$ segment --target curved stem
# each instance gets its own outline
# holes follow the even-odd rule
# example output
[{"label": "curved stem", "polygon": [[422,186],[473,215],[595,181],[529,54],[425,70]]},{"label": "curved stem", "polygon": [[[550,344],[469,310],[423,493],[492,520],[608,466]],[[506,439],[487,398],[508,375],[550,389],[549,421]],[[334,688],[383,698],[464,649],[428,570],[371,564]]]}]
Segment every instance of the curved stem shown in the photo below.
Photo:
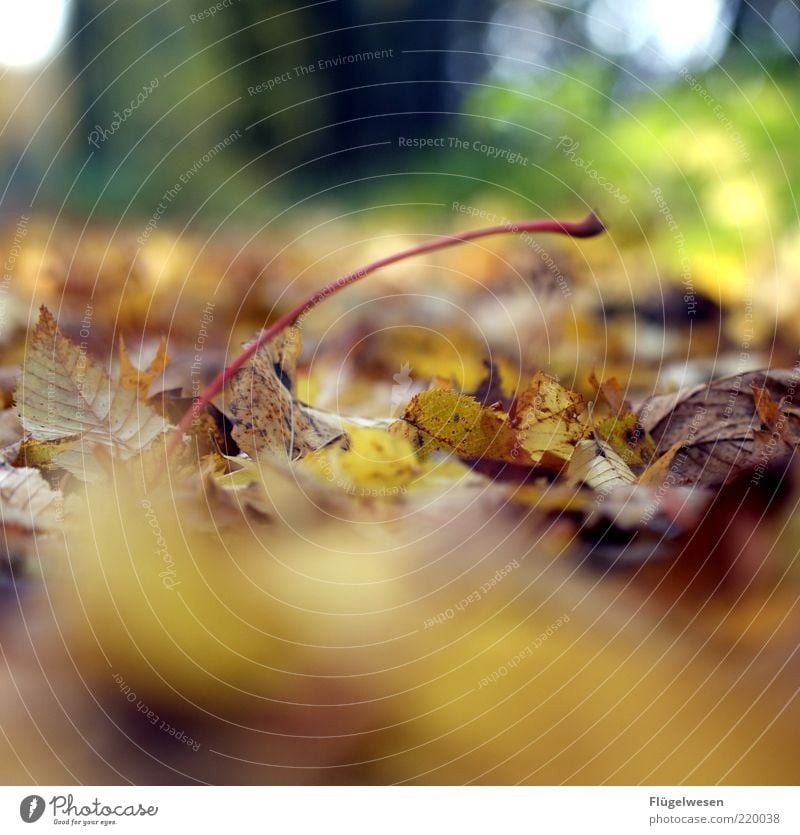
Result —
[{"label": "curved stem", "polygon": [[268,327],[263,330],[257,338],[246,346],[240,355],[213,379],[183,416],[172,434],[167,449],[171,452],[179,442],[192,421],[209,402],[220,393],[231,378],[259,349],[286,328],[295,324],[322,301],[347,286],[382,268],[403,260],[481,238],[505,234],[549,232],[576,238],[585,238],[598,235],[606,228],[593,212],[579,222],[552,220],[529,220],[482,228],[452,235],[442,236],[375,261],[353,272],[347,273],[316,292],[306,300],[280,317]]}]

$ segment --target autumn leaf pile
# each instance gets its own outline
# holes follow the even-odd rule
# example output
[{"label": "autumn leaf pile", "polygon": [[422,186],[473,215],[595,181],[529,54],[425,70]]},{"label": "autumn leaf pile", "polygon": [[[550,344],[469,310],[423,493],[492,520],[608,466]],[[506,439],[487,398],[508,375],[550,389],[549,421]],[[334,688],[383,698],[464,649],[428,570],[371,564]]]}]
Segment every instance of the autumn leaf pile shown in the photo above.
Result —
[{"label": "autumn leaf pile", "polygon": [[[0,421],[0,506],[7,550],[3,572],[12,584],[39,583],[30,611],[48,637],[41,668],[57,680],[80,724],[95,714],[75,676],[86,682],[131,743],[124,767],[109,738],[100,734],[66,767],[39,750],[21,730],[17,745],[45,782],[62,783],[73,773],[95,782],[119,778],[260,781],[339,779],[550,782],[718,780],[765,781],[793,776],[787,753],[798,737],[781,711],[797,682],[791,639],[798,624],[792,518],[785,512],[794,495],[794,453],[800,438],[797,368],[746,370],[687,386],[659,385],[642,367],[621,379],[626,350],[614,349],[609,375],[595,362],[510,349],[503,334],[483,352],[452,311],[429,311],[431,333],[447,335],[448,349],[432,350],[438,336],[383,326],[398,309],[376,311],[374,334],[358,319],[349,342],[322,347],[323,323],[288,328],[259,349],[208,407],[197,408],[198,394],[225,362],[225,351],[205,353],[202,377],[192,371],[197,318],[169,333],[136,333],[87,346],[68,316],[65,326],[43,305],[18,351],[19,373]],[[234,763],[224,778],[212,753],[194,757],[178,746],[162,751],[126,708],[110,672],[128,684],[146,704]],[[49,697],[35,671],[27,700],[6,693],[11,714],[25,704],[46,712]],[[575,315],[541,290],[554,334],[565,335]],[[579,306],[590,346],[597,309]],[[241,336],[222,307],[216,325]],[[191,409],[191,427],[180,436],[174,427]],[[332,319],[344,309],[345,292],[330,304]],[[541,323],[523,322],[535,347]],[[738,725],[739,711],[755,707],[748,727]],[[699,745],[683,750],[674,739],[696,738]]]}]

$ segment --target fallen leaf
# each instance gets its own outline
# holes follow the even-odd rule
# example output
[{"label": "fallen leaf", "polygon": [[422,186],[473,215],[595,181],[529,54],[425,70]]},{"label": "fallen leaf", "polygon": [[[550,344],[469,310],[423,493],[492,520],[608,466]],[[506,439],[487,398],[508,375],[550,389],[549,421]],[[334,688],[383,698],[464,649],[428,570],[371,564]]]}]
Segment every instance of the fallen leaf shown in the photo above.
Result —
[{"label": "fallen leaf", "polygon": [[589,377],[589,381],[597,393],[599,399],[603,401],[609,408],[614,415],[618,415],[632,411],[630,403],[625,397],[621,385],[616,377],[611,377],[600,383],[593,370]]},{"label": "fallen leaf", "polygon": [[501,411],[483,407],[473,397],[442,389],[431,389],[416,395],[406,409],[403,419],[433,441],[440,448],[452,452],[461,457],[473,460],[485,459],[518,463],[534,463],[521,447],[516,434],[509,424],[508,416]]},{"label": "fallen leaf", "polygon": [[[782,404],[781,410],[792,433],[800,431],[800,407],[793,402],[799,379],[794,370],[764,370],[720,379],[685,392],[649,398],[639,411],[640,420],[656,442],[658,452],[663,453],[679,441],[683,442],[686,454],[681,456],[677,473],[686,482],[717,486],[731,482],[744,472],[759,466],[765,453],[764,445],[769,442],[760,431],[761,422],[752,387],[762,390],[774,401]],[[768,408],[762,398],[762,409]]]},{"label": "fallen leaf", "polygon": [[77,346],[60,333],[55,320],[46,307],[41,307],[39,319],[30,339],[16,393],[18,411],[23,427],[30,437],[39,441],[54,441],[78,435],[89,441],[109,448],[123,459],[135,454],[168,429],[166,421],[147,405],[140,402],[135,392],[112,382],[107,372],[95,363],[82,346]]},{"label": "fallen leaf", "polygon": [[412,443],[405,438],[380,428],[348,427],[349,444],[347,449],[331,445],[310,454],[301,463],[330,487],[337,488],[354,495],[380,497],[402,494],[422,470]]},{"label": "fallen leaf", "polygon": [[603,492],[633,483],[636,477],[625,462],[610,445],[602,441],[581,440],[576,445],[569,463],[567,475],[569,480],[574,483],[583,483],[595,490]]},{"label": "fallen leaf", "polygon": [[14,468],[6,464],[0,464],[0,519],[4,527],[14,525],[28,531],[43,531],[53,529],[59,521],[59,504],[61,497],[60,492],[53,490],[37,469],[24,467]]},{"label": "fallen leaf", "polygon": [[162,336],[156,354],[143,371],[131,362],[125,343],[124,338],[120,333],[119,350],[119,359],[120,365],[119,382],[122,387],[137,392],[140,400],[147,400],[149,391],[152,384],[166,369],[170,362],[170,357],[167,352],[167,346],[166,337]]},{"label": "fallen leaf", "polygon": [[299,329],[291,328],[281,333],[275,340],[262,346],[246,366],[237,372],[231,381],[229,399],[225,401],[223,411],[227,411],[234,423],[231,434],[241,450],[253,458],[266,454],[297,459],[342,438],[344,434],[340,424],[331,417],[324,419],[319,411],[313,411],[295,399],[294,395],[297,358],[301,347]]},{"label": "fallen leaf", "polygon": [[652,459],[656,451],[655,444],[650,434],[643,427],[634,412],[626,412],[618,417],[610,416],[594,422],[595,433],[598,437],[610,444],[617,454],[630,466],[640,466],[647,465]]},{"label": "fallen leaf", "polygon": [[643,472],[639,478],[639,484],[658,484],[679,483],[680,480],[676,477],[674,473],[671,475],[676,456],[683,450],[685,445],[684,441],[677,441],[673,446],[668,449],[664,454],[657,459]]},{"label": "fallen leaf", "polygon": [[578,419],[585,409],[583,398],[578,393],[568,390],[542,372],[538,372],[524,391],[518,397],[513,410],[513,425],[516,429],[520,444],[534,462],[541,462],[545,456],[555,456],[564,460],[570,459],[578,443],[587,437],[590,427]]}]

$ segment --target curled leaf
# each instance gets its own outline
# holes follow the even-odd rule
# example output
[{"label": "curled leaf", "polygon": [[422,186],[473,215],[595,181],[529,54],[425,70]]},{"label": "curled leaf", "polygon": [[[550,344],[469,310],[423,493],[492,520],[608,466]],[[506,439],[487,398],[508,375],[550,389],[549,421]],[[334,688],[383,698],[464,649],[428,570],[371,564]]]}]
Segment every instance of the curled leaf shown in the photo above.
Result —
[{"label": "curled leaf", "polygon": [[771,370],[753,372],[720,379],[677,394],[652,397],[644,403],[639,413],[640,420],[656,442],[658,452],[663,453],[680,440],[686,449],[677,462],[677,473],[685,482],[716,486],[729,483],[744,473],[761,465],[767,453],[768,439],[761,430],[762,421],[778,420],[778,414],[765,396],[778,405],[786,425],[785,431],[795,438],[800,431],[800,406],[795,401],[799,380],[797,370]]},{"label": "curled leaf", "polygon": [[271,342],[264,344],[245,367],[232,378],[230,399],[225,404],[234,425],[231,435],[241,449],[253,459],[261,453],[296,459],[325,446],[343,437],[341,425],[330,416],[326,418],[318,411],[310,409],[295,399],[296,362],[301,348],[299,331],[294,327],[283,332]]}]

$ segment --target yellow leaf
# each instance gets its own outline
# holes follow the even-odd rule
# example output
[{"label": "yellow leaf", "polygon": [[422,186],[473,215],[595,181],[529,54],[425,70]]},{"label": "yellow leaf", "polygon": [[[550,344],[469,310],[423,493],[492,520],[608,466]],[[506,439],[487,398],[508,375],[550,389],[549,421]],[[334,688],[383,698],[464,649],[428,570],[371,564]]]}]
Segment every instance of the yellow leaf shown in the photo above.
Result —
[{"label": "yellow leaf", "polygon": [[348,427],[349,448],[329,447],[310,454],[303,462],[304,466],[332,487],[337,487],[355,495],[368,496],[387,496],[402,493],[419,473],[421,469],[413,446],[408,440],[381,428]]},{"label": "yellow leaf", "polygon": [[435,389],[420,393],[413,398],[406,409],[404,420],[432,438],[434,442],[464,458],[475,459],[486,459],[525,464],[532,463],[521,447],[505,413],[483,407],[472,397],[440,389]]},{"label": "yellow leaf", "polygon": [[163,335],[155,356],[145,370],[141,370],[131,362],[122,334],[120,334],[119,356],[120,368],[119,382],[123,388],[136,391],[141,400],[147,400],[150,387],[154,380],[163,373],[170,363],[170,358],[167,352],[167,344],[166,339]]},{"label": "yellow leaf", "polygon": [[661,456],[650,465],[640,476],[639,482],[643,484],[657,484],[682,483],[686,479],[676,479],[675,475],[668,481],[674,460],[676,456],[686,445],[686,441],[680,440],[674,444]]},{"label": "yellow leaf", "polygon": [[577,443],[587,436],[589,427],[578,419],[585,407],[583,399],[578,393],[569,390],[539,371],[532,379],[529,385],[518,397],[514,413],[514,423],[520,443],[534,462],[540,462],[547,454],[566,460],[570,459]]}]

